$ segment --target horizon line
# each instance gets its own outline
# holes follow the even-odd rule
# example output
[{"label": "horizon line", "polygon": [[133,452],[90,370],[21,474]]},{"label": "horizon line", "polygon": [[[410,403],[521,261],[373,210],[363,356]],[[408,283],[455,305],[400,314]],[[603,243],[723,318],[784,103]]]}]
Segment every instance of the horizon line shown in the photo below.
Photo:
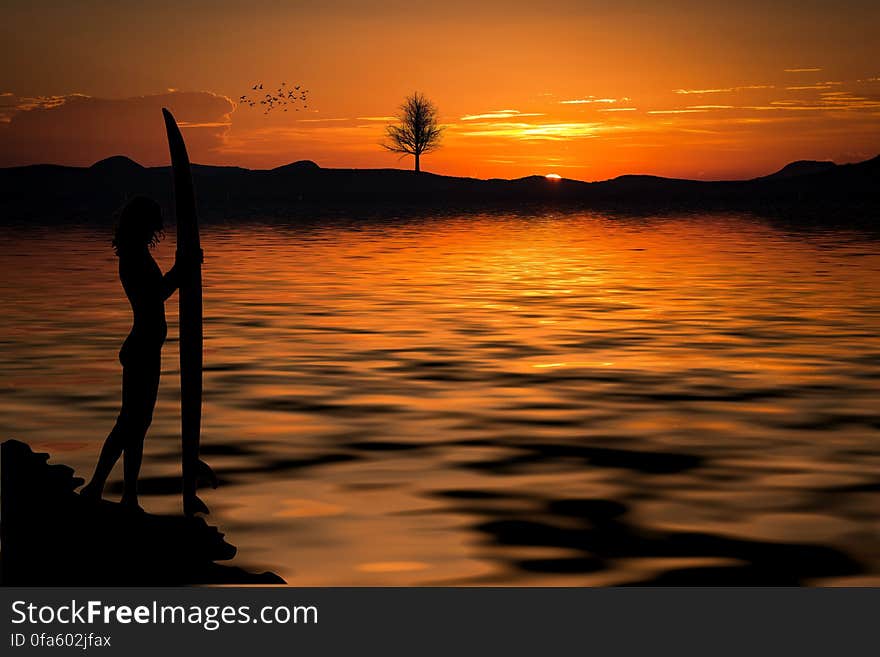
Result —
[{"label": "horizon line", "polygon": [[[840,163],[830,160],[817,160],[801,159],[789,161],[769,173],[746,178],[705,179],[672,177],[654,174],[634,173],[625,173],[609,178],[593,180],[583,180],[561,176],[557,178],[555,172],[529,174],[514,178],[458,176],[423,170],[417,173],[412,169],[405,169],[390,167],[357,168],[353,167],[323,167],[313,160],[307,159],[296,160],[270,168],[250,168],[238,165],[191,163],[196,167],[237,169],[254,172],[269,172],[302,163],[314,164],[319,170],[336,171],[389,171],[424,174],[441,177],[485,181],[499,180],[508,181],[522,180],[528,178],[549,178],[556,183],[566,181],[587,184],[611,181],[626,177],[641,177],[698,182],[743,182],[763,178],[779,172],[791,165],[804,162],[830,164],[837,166],[853,165],[871,161],[880,157],[880,153],[862,160]],[[98,160],[89,165],[73,165],[48,162],[6,166],[0,166],[0,170],[47,166],[75,169],[90,169],[104,162],[116,159],[124,159],[143,169],[153,169],[170,168],[171,164],[144,165],[128,155],[116,154]]]}]

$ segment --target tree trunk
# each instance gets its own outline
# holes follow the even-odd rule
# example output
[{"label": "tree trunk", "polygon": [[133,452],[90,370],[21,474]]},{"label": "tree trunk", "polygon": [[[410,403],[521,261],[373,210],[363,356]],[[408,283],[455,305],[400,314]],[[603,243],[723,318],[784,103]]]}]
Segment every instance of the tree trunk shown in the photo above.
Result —
[{"label": "tree trunk", "polygon": [[414,156],[415,160],[415,172],[420,172],[420,156],[417,152]]}]

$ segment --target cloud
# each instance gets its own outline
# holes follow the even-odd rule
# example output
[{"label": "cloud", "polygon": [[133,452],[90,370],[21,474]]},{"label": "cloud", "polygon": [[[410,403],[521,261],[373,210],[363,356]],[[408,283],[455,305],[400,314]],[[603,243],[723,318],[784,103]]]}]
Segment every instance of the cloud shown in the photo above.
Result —
[{"label": "cloud", "polygon": [[784,69],[784,72],[789,73],[816,72],[819,72],[823,70],[822,68],[818,67],[804,67],[800,68],[788,68]]},{"label": "cloud", "polygon": [[171,92],[162,94],[119,99],[96,98],[80,94],[31,98],[14,96],[3,96],[7,120],[0,124],[0,165],[6,166],[44,162],[83,166],[113,155],[126,155],[146,165],[164,164],[168,161],[167,145],[161,108],[168,107],[174,114],[185,134],[191,158],[196,161],[219,149],[230,125],[234,104],[226,97],[207,92]]},{"label": "cloud", "polygon": [[362,117],[355,117],[359,120],[373,121],[382,122],[388,122],[397,120],[397,117],[391,116],[364,116]]},{"label": "cloud", "polygon": [[794,111],[874,111],[880,108],[880,100],[855,95],[849,92],[832,92],[823,94],[819,100],[779,100],[770,102],[770,107],[765,107],[760,109],[770,109]]},{"label": "cloud", "polygon": [[11,122],[13,116],[19,112],[40,109],[50,109],[61,105],[70,100],[78,98],[85,98],[86,96],[77,93],[59,96],[20,97],[11,92],[4,92],[0,94],[0,123],[7,123]]},{"label": "cloud", "polygon": [[466,136],[510,138],[523,141],[557,141],[578,138],[587,138],[596,136],[602,132],[617,128],[600,123],[567,122],[553,123],[511,123],[487,123],[477,124],[459,133]]},{"label": "cloud", "polygon": [[[682,115],[699,114],[703,116],[692,117],[688,124],[710,121],[714,123],[722,122],[761,123],[772,121],[793,120],[796,115],[819,114],[823,113],[840,117],[846,112],[854,116],[858,113],[868,114],[877,112],[880,107],[880,98],[875,98],[871,94],[859,95],[849,91],[842,90],[826,91],[844,83],[831,81],[814,85],[789,87],[785,90],[826,90],[811,98],[797,98],[795,94],[775,100],[768,100],[763,104],[755,105],[704,104],[670,108],[647,110],[646,115]],[[747,114],[760,113],[764,115],[772,112],[780,115],[774,118],[758,118]]]},{"label": "cloud", "polygon": [[589,96],[581,99],[572,99],[559,101],[559,104],[579,104],[608,103],[627,102],[631,100],[629,97],[615,98],[600,98],[593,96]]},{"label": "cloud", "polygon": [[695,94],[706,94],[719,93],[730,92],[734,91],[734,87],[724,88],[700,89],[676,89],[675,92],[677,94],[682,94],[686,95]]},{"label": "cloud", "polygon": [[772,89],[775,85],[761,84],[752,84],[750,85],[742,85],[733,87],[717,88],[695,89],[677,89],[673,92],[681,95],[700,94],[728,93],[746,90]]},{"label": "cloud", "polygon": [[793,86],[788,86],[784,88],[787,90],[819,90],[828,89],[834,86],[838,86],[844,84],[839,81],[827,81],[825,82],[821,82],[809,85]]},{"label": "cloud", "polygon": [[685,109],[679,109],[657,110],[650,110],[646,113],[654,115],[671,114],[678,114],[697,113],[709,111],[705,109],[690,108]]},{"label": "cloud", "polygon": [[604,108],[597,110],[600,112],[622,112],[635,111],[638,109],[634,107],[622,107],[618,108]]},{"label": "cloud", "polygon": [[475,114],[462,116],[460,120],[467,121],[471,121],[489,119],[497,119],[519,117],[543,116],[543,113],[524,113],[514,109],[503,109],[480,114]]}]

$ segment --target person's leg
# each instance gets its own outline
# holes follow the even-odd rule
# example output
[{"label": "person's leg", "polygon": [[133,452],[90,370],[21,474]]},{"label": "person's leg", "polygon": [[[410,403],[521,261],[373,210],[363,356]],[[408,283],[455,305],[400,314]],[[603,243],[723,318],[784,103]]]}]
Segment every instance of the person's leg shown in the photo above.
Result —
[{"label": "person's leg", "polygon": [[80,493],[83,496],[97,499],[101,498],[106,481],[119,458],[122,454],[125,443],[125,421],[123,408],[113,428],[106,439],[101,451],[94,473],[89,483],[84,486]]},{"label": "person's leg", "polygon": [[137,488],[137,482],[142,461],[143,445],[146,432],[146,426],[144,428],[130,434],[128,442],[123,452],[124,466],[124,488],[121,503],[126,506],[134,508],[139,508]]},{"label": "person's leg", "polygon": [[81,495],[100,500],[107,480],[114,466],[122,454],[128,440],[127,436],[132,428],[133,409],[132,405],[136,396],[135,390],[137,378],[132,368],[123,364],[122,389],[122,400],[120,412],[113,428],[104,443],[91,481],[80,491]]},{"label": "person's leg", "polygon": [[136,391],[136,396],[133,402],[134,414],[131,431],[127,433],[123,452],[124,460],[124,489],[121,502],[127,506],[140,509],[138,502],[137,483],[142,461],[144,440],[151,423],[157,397],[161,363],[159,357],[152,357],[139,363],[137,380],[132,382],[132,389]]}]

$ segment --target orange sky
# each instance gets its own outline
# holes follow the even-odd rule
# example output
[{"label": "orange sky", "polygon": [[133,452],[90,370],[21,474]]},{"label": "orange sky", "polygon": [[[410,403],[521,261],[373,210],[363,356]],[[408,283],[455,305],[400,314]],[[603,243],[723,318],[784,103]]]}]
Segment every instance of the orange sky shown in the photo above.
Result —
[{"label": "orange sky", "polygon": [[[422,159],[424,169],[438,173],[484,177],[511,177],[552,172],[589,181],[631,172],[711,179],[759,176],[796,159],[862,160],[880,153],[880,48],[875,33],[880,25],[880,3],[872,1],[720,1],[517,2],[368,2],[331,0],[323,3],[218,0],[136,3],[87,0],[74,4],[52,0],[6,0],[0,15],[0,166],[45,162],[84,165],[120,152],[148,165],[168,162],[158,107],[168,104],[183,123],[194,162],[265,168],[308,157],[327,167],[410,167],[411,163],[379,148],[384,126],[405,95],[419,89],[434,100],[447,127],[443,149]],[[302,84],[311,90],[308,110],[264,113],[234,102],[256,82]]]}]

